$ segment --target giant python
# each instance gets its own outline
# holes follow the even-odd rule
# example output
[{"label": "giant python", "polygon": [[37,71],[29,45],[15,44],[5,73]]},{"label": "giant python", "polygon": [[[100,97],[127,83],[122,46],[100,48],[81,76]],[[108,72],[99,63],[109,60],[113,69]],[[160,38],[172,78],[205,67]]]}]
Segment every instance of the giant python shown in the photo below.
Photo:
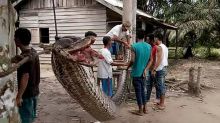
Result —
[{"label": "giant python", "polygon": [[[92,68],[93,64],[92,63],[85,63],[76,61],[72,56],[78,51],[82,50],[87,47],[91,45],[91,38],[86,38],[82,39],[75,37],[64,37],[59,39],[53,44],[52,51],[52,60],[51,58],[52,67],[56,77],[71,97],[78,101],[79,104],[90,114],[95,118],[100,121],[104,121],[111,120],[117,117],[117,113],[118,107],[123,101],[125,97],[126,81],[126,70],[122,70],[122,73],[119,80],[120,82],[119,86],[116,92],[112,98],[107,97],[97,85],[96,79],[93,72]],[[129,50],[125,54],[125,59],[129,59]]]}]

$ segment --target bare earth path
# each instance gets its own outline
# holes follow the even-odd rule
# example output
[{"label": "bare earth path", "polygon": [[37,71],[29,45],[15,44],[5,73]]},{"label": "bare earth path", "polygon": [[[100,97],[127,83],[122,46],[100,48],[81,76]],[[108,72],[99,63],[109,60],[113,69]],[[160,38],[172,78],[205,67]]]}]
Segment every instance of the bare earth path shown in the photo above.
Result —
[{"label": "bare earth path", "polygon": [[[191,61],[180,60],[179,62],[175,61],[176,64],[171,67],[169,72],[168,77],[174,77],[178,79],[188,80],[188,69],[192,66],[197,66],[199,65],[203,67],[201,82],[213,85],[218,89],[208,90],[203,90],[202,93],[203,97],[199,98],[191,97],[186,94],[175,92],[167,91],[166,110],[162,111],[155,111],[151,108],[153,104],[149,104],[148,107],[149,113],[142,117],[131,114],[129,111],[136,108],[136,103],[132,102],[127,103],[122,106],[119,113],[119,117],[115,120],[106,122],[107,123],[208,123],[220,123],[220,61],[189,60]],[[66,92],[63,88],[55,78],[49,66],[42,66],[42,72],[41,91],[38,109],[39,113],[35,123],[89,123],[97,121],[90,116],[87,112],[82,109],[79,104],[72,99]]]}]

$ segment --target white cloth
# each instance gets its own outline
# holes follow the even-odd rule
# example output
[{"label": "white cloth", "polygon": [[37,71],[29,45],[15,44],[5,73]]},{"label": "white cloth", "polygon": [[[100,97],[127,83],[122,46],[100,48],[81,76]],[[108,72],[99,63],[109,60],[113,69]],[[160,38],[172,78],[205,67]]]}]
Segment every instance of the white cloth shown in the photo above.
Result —
[{"label": "white cloth", "polygon": [[110,51],[106,48],[102,48],[100,51],[100,55],[101,53],[102,55],[104,58],[105,59],[101,59],[98,64],[98,68],[97,75],[98,78],[112,78],[112,67],[111,63],[113,62],[113,59],[112,59]]},{"label": "white cloth", "polygon": [[162,43],[159,45],[162,49],[162,60],[159,66],[157,67],[156,71],[160,71],[161,70],[165,67],[168,66],[168,48]]},{"label": "white cloth", "polygon": [[128,29],[126,32],[123,32],[122,29],[122,24],[118,25],[117,25],[110,30],[105,36],[110,36],[112,39],[114,35],[118,37],[120,39],[121,39],[127,35],[131,34],[130,33]]}]

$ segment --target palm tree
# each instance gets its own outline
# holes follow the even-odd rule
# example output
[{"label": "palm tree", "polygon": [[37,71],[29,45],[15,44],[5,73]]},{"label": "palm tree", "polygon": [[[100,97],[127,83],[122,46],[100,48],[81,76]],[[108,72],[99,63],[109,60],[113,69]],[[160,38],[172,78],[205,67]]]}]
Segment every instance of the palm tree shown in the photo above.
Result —
[{"label": "palm tree", "polygon": [[[178,26],[178,32],[179,40],[183,42],[189,36],[192,41],[193,37],[195,37],[193,42],[198,40],[200,44],[207,46],[209,55],[210,53],[210,48],[219,38],[219,21],[220,17],[219,12],[220,14],[220,8],[219,3],[215,0],[196,0],[198,1],[193,0],[195,1],[190,1],[174,2],[174,3],[170,5],[170,7],[166,9],[165,13],[166,21],[171,23],[175,23],[176,26]],[[174,40],[177,34],[173,31],[171,31],[169,37],[170,40]]]}]

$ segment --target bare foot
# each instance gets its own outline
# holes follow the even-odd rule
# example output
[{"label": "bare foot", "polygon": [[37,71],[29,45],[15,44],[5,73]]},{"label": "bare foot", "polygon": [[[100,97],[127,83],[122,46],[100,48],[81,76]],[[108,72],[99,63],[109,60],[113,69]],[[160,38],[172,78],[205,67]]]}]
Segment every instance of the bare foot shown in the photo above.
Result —
[{"label": "bare foot", "polygon": [[165,109],[165,105],[157,105],[157,109],[160,110],[164,110]]},{"label": "bare foot", "polygon": [[143,116],[143,112],[141,111],[133,110],[135,111],[131,111],[131,113],[139,116]]},{"label": "bare foot", "polygon": [[148,114],[148,110],[147,109],[143,109],[143,112],[144,114]]}]

